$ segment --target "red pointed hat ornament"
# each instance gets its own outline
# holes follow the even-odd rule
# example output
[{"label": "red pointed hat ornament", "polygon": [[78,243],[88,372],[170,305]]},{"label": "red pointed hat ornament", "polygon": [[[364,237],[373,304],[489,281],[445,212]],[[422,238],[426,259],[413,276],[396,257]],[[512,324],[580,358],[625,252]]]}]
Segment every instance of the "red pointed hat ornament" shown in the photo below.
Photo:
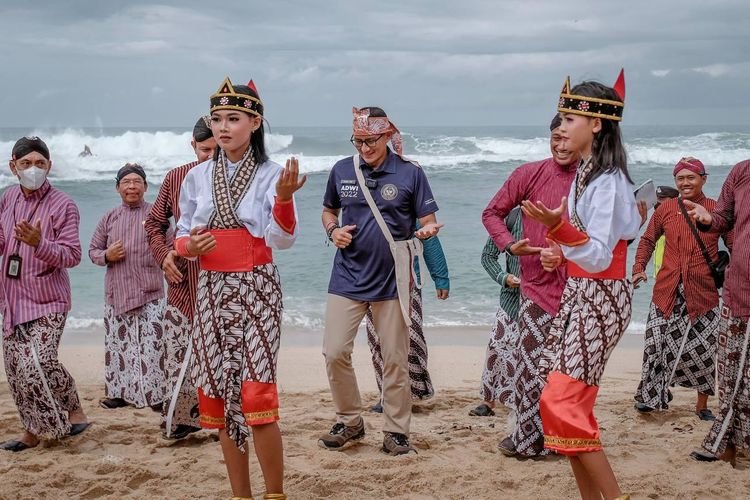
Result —
[{"label": "red pointed hat ornament", "polygon": [[210,111],[223,110],[232,110],[241,111],[256,116],[263,117],[263,105],[256,87],[252,80],[249,81],[247,86],[255,93],[255,96],[249,94],[236,91],[230,79],[227,77],[216,92],[210,98]]},{"label": "red pointed hat ornament", "polygon": [[570,77],[567,77],[562,89],[558,105],[558,112],[575,114],[617,121],[621,121],[624,106],[625,94],[625,88],[624,69],[621,70],[613,88],[615,92],[621,100],[611,100],[571,94]]}]

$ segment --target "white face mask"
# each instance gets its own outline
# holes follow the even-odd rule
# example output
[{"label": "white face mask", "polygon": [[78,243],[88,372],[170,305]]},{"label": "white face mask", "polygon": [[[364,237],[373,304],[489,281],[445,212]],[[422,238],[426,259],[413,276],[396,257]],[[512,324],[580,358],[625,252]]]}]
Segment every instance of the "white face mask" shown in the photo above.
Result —
[{"label": "white face mask", "polygon": [[32,166],[23,170],[17,169],[17,172],[20,179],[20,184],[27,189],[34,191],[40,188],[46,180],[49,171],[35,166]]}]

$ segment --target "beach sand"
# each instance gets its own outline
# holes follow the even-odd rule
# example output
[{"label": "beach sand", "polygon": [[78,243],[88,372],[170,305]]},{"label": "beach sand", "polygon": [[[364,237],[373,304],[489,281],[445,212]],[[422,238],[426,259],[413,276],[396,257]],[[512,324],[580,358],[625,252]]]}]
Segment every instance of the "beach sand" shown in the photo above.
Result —
[{"label": "beach sand", "polygon": [[[431,401],[414,405],[411,440],[420,454],[393,458],[380,453],[382,415],[365,413],[367,435],[362,442],[339,453],[318,448],[317,437],[332,426],[334,415],[320,347],[321,332],[293,332],[285,336],[279,362],[279,382],[286,463],[286,491],[291,499],[321,498],[338,499],[400,498],[426,499],[503,498],[577,498],[577,490],[567,460],[559,457],[521,461],[501,455],[495,447],[505,434],[507,411],[500,409],[496,418],[468,417],[468,411],[479,403],[477,393],[488,328],[428,330],[430,367],[437,394]],[[0,452],[0,498],[229,498],[231,494],[215,431],[203,431],[177,443],[161,439],[159,415],[149,410],[124,409],[104,410],[96,404],[103,395],[103,350],[96,333],[66,333],[59,357],[76,379],[82,400],[93,426],[80,436],[42,443],[40,447],[20,453]],[[605,374],[596,409],[606,450],[624,491],[631,492],[634,498],[750,498],[750,459],[742,458],[736,470],[722,462],[706,464],[690,460],[688,454],[700,444],[710,426],[693,415],[695,392],[678,388],[669,411],[650,415],[635,414],[632,397],[640,375],[642,335],[627,335],[615,351]],[[353,356],[365,405],[375,404],[377,396],[369,354],[360,337]],[[19,420],[4,377],[0,371],[0,441],[18,436]],[[251,467],[255,498],[261,498],[264,490],[259,468],[251,451]],[[716,410],[715,397],[708,403]]]}]

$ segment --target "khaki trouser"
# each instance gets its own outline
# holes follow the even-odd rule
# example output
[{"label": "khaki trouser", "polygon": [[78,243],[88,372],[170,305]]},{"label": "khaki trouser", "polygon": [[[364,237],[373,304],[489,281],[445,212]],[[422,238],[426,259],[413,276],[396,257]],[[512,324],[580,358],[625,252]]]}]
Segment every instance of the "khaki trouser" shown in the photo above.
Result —
[{"label": "khaki trouser", "polygon": [[408,364],[409,334],[397,299],[373,302],[358,301],[328,293],[327,300],[325,334],[323,344],[323,354],[325,358],[328,377],[338,421],[348,426],[357,424],[360,420],[362,405],[356,378],[351,359],[355,339],[359,325],[370,305],[372,309],[374,329],[380,340],[384,364],[383,375],[383,399],[384,431],[404,434],[408,436],[411,414],[411,400]]}]

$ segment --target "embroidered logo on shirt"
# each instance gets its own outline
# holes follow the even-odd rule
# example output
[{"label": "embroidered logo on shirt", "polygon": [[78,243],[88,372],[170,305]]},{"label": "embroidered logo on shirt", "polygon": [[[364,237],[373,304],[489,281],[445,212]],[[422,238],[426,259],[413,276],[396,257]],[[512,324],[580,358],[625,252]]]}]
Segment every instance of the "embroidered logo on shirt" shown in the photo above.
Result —
[{"label": "embroidered logo on shirt", "polygon": [[393,184],[387,184],[382,187],[381,191],[381,195],[383,199],[389,201],[394,199],[398,196],[398,191],[397,187]]}]

